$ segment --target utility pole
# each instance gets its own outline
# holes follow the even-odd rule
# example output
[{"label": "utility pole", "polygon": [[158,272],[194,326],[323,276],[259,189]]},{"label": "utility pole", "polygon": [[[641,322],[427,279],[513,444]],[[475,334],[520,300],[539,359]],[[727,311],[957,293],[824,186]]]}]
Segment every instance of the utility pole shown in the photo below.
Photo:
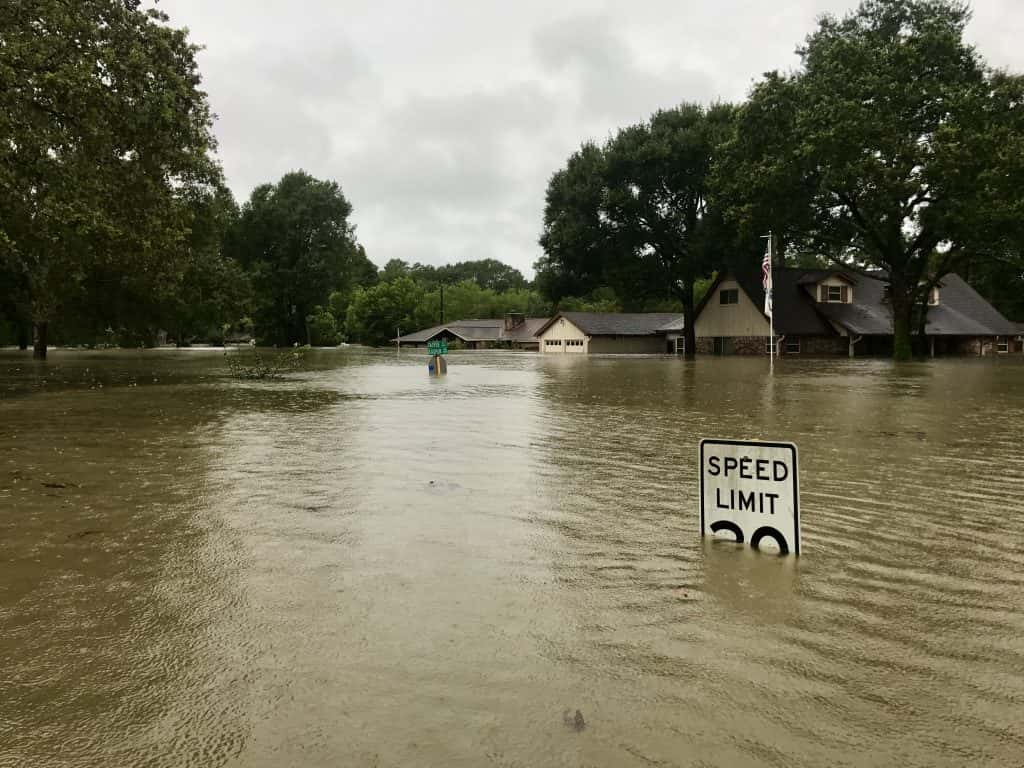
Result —
[{"label": "utility pole", "polygon": [[445,322],[444,299],[444,284],[443,281],[440,285],[440,323],[442,326]]}]

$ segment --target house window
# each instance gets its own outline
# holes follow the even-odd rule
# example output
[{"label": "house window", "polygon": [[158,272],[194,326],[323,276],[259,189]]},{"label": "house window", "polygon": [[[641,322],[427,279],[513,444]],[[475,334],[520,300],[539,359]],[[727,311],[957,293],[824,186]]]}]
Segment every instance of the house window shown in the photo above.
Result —
[{"label": "house window", "polygon": [[937,306],[939,303],[939,290],[937,286],[933,286],[933,287],[929,289],[928,296],[928,302],[927,302],[929,306]]},{"label": "house window", "polygon": [[555,339],[549,339],[545,340],[545,347],[556,347],[561,345],[561,340]]},{"label": "house window", "polygon": [[738,303],[739,289],[722,289],[720,292],[720,305],[737,305]]},{"label": "house window", "polygon": [[776,354],[776,337],[768,337],[766,344],[766,354],[772,355]]},{"label": "house window", "polygon": [[565,341],[566,346],[572,346],[583,347],[583,339],[570,339]]},{"label": "house window", "polygon": [[801,343],[799,338],[794,339],[787,339],[785,342],[785,354],[799,354],[801,351]]},{"label": "house window", "polygon": [[827,296],[826,301],[830,303],[838,303],[842,302],[842,286],[829,285],[827,288]]},{"label": "house window", "polygon": [[1009,352],[1009,342],[1007,338],[997,339],[997,352],[1001,354],[1005,354]]}]

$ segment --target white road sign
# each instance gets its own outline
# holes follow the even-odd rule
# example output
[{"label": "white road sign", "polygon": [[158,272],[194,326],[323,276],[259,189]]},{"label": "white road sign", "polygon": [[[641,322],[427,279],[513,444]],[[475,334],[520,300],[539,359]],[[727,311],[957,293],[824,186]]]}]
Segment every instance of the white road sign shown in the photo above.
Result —
[{"label": "white road sign", "polygon": [[781,553],[800,554],[798,464],[796,446],[791,443],[703,439],[700,443],[700,476],[701,536],[727,531],[731,532],[738,542],[748,542],[757,549],[764,538],[774,540]]}]

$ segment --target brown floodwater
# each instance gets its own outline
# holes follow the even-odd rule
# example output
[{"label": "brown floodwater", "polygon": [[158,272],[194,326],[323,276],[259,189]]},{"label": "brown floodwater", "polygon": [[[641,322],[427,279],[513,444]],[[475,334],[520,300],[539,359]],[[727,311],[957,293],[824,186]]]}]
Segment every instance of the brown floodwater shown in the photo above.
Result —
[{"label": "brown floodwater", "polygon": [[[0,352],[0,766],[467,766],[1010,766],[1024,763],[1024,359],[946,360],[897,366],[885,360],[783,361],[769,378],[764,359],[557,358],[510,352],[454,353],[446,379],[428,379],[424,352],[321,351],[310,354],[309,369],[271,383],[231,381],[218,351],[55,352],[42,366],[15,352]],[[790,440],[800,447],[803,555],[786,559],[698,536],[697,445],[701,436]]]}]

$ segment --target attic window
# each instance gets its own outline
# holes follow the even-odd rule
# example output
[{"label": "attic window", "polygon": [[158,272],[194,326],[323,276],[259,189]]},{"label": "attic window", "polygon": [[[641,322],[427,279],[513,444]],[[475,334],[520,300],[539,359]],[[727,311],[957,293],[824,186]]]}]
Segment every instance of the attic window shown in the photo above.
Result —
[{"label": "attic window", "polygon": [[845,286],[827,285],[825,288],[825,301],[829,303],[845,303]]},{"label": "attic window", "polygon": [[737,305],[739,292],[738,289],[724,289],[720,291],[720,305]]}]

